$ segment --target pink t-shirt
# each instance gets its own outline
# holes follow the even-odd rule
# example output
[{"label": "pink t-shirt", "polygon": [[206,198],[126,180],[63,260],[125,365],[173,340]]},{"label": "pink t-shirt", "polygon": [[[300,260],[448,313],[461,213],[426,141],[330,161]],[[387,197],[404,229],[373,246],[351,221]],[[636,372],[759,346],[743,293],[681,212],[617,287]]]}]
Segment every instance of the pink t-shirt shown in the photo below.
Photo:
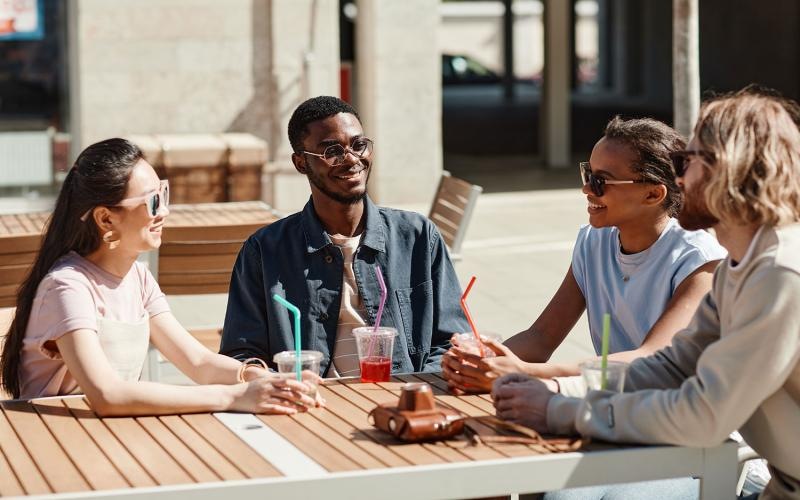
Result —
[{"label": "pink t-shirt", "polygon": [[73,251],[57,261],[39,285],[34,301],[23,344],[20,373],[21,399],[68,394],[78,390],[78,384],[68,371],[60,355],[55,348],[55,340],[68,333],[81,328],[99,332],[98,318],[121,324],[146,324],[148,319],[158,314],[169,311],[169,306],[155,279],[143,264],[136,262],[124,278],[118,278]]}]

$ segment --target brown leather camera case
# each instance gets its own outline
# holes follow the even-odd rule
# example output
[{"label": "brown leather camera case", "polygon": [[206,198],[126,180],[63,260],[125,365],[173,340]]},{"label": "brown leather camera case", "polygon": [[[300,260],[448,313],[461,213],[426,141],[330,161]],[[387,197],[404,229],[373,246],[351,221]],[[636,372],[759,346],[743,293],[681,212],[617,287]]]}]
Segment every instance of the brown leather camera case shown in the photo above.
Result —
[{"label": "brown leather camera case", "polygon": [[402,388],[400,400],[397,406],[387,405],[379,405],[371,411],[369,416],[376,427],[387,432],[405,441],[417,441],[443,439],[463,433],[465,416],[450,408],[436,405],[429,385],[424,383],[419,384],[407,384]]}]

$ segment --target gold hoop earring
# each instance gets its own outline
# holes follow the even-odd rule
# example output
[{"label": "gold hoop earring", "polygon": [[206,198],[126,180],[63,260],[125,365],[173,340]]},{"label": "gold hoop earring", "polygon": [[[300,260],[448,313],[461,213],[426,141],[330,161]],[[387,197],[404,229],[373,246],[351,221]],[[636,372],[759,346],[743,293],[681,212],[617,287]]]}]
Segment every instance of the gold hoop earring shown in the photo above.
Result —
[{"label": "gold hoop earring", "polygon": [[108,230],[102,237],[103,241],[108,244],[110,250],[113,250],[119,246],[120,242],[120,238],[111,230]]}]

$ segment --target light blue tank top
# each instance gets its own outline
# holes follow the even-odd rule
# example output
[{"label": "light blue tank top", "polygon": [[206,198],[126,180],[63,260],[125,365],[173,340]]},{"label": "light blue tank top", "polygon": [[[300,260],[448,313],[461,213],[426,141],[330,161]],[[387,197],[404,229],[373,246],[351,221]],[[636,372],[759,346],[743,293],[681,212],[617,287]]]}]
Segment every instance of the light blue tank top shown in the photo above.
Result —
[{"label": "light blue tank top", "polygon": [[573,274],[585,298],[590,331],[595,352],[600,355],[603,313],[611,313],[610,353],[636,349],[641,345],[649,331],[662,314],[677,288],[685,278],[708,261],[722,259],[728,254],[711,234],[705,231],[688,231],[682,228],[675,219],[670,219],[667,226],[658,239],[651,247],[639,253],[626,255],[621,252],[618,229],[614,227],[594,228],[589,225],[581,227],[573,253],[572,262]]}]

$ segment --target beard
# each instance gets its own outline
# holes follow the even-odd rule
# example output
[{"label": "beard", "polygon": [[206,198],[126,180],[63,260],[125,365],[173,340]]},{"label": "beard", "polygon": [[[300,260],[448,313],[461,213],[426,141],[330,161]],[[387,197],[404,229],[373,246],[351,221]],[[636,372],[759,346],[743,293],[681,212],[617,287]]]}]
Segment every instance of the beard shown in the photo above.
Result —
[{"label": "beard", "polygon": [[695,230],[706,229],[714,226],[719,223],[719,219],[712,215],[708,209],[705,199],[701,183],[697,183],[688,191],[684,191],[683,196],[683,201],[680,213],[678,215],[678,220],[681,226],[687,230]]},{"label": "beard", "polygon": [[[367,195],[366,186],[363,192],[347,195],[335,192],[326,185],[323,176],[317,173],[312,168],[308,168],[305,172],[310,183],[327,196],[339,203],[346,205],[354,205],[360,203]],[[367,164],[367,181],[368,183],[371,170]]]}]

